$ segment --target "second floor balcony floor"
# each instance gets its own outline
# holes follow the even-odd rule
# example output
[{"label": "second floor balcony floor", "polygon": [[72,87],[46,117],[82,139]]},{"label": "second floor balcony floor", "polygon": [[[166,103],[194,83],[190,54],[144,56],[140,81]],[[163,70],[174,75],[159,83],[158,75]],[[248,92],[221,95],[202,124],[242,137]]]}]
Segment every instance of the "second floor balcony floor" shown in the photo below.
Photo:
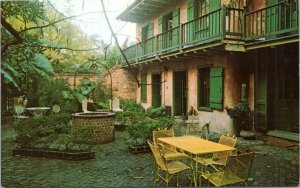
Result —
[{"label": "second floor balcony floor", "polygon": [[[173,26],[153,36],[144,37],[144,39],[136,44],[124,49],[127,60],[131,63],[135,63],[172,54],[185,54],[197,50],[205,51],[206,48],[218,47],[218,50],[233,51],[246,51],[250,49],[262,47],[269,45],[275,45],[283,41],[294,42],[298,40],[299,26],[299,21],[298,0],[293,0],[288,3],[285,1],[281,1],[257,10],[251,11],[247,11],[241,8],[235,8],[223,5],[216,9],[184,23],[173,24]],[[149,25],[148,30],[153,30],[153,26]],[[174,10],[173,15],[174,18]]]}]

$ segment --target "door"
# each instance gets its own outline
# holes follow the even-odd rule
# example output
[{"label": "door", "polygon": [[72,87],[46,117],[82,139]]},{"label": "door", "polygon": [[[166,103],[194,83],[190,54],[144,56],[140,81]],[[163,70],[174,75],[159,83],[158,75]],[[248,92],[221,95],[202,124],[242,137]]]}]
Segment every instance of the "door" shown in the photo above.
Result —
[{"label": "door", "polygon": [[298,62],[299,64],[298,49],[299,51],[298,45],[293,45],[289,47],[286,47],[282,50],[279,51],[279,54],[289,54],[286,56],[282,55],[278,56],[276,66],[277,64],[277,69],[276,74],[277,72],[276,87],[277,100],[276,117],[276,129],[289,132],[294,132],[298,133],[299,119],[299,71]]},{"label": "door", "polygon": [[152,107],[160,107],[161,105],[161,75],[159,74],[152,74],[152,85],[151,83],[152,89]]},{"label": "door", "polygon": [[267,57],[263,55],[268,53],[267,52],[267,51],[263,49],[261,49],[254,52],[255,53],[253,57],[255,62],[255,85],[254,83],[255,89],[254,88],[255,94],[255,125],[256,129],[263,132],[267,130],[267,70],[266,72],[267,68],[266,69],[268,59],[265,58]]},{"label": "door", "polygon": [[173,115],[176,116],[182,115],[186,115],[187,109],[187,83],[186,72],[184,71],[175,71],[173,77]]}]

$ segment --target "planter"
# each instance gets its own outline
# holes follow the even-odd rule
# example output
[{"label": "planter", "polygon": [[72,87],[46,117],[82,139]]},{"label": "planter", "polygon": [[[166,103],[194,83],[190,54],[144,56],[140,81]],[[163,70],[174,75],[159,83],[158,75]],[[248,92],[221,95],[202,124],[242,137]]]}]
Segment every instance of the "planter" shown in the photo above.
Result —
[{"label": "planter", "polygon": [[129,146],[129,151],[134,154],[145,153],[150,152],[151,150],[149,145],[144,144],[142,145],[137,145]]},{"label": "planter", "polygon": [[12,154],[13,152],[13,155],[27,156],[36,157],[40,157],[51,158],[67,160],[81,160],[94,159],[95,157],[95,153],[90,151],[63,151],[49,150],[31,149],[13,149]]},{"label": "planter", "polygon": [[255,139],[256,134],[255,133],[254,131],[249,131],[241,130],[240,132],[240,136],[245,139]]}]

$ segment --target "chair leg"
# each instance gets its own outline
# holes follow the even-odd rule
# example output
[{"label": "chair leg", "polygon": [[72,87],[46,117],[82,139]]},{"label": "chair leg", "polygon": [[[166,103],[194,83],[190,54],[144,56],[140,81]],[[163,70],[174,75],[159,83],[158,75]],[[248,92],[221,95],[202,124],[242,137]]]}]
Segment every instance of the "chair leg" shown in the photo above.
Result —
[{"label": "chair leg", "polygon": [[154,179],[153,186],[154,187],[156,182],[158,182],[159,178],[159,171],[160,171],[158,167],[156,170],[156,174]]},{"label": "chair leg", "polygon": [[169,173],[166,172],[166,187],[168,187],[169,181]]}]

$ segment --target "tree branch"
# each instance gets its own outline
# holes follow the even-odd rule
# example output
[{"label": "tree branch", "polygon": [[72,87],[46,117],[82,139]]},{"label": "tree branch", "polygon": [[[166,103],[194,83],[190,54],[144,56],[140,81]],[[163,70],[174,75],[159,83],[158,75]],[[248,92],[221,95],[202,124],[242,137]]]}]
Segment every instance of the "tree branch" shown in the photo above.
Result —
[{"label": "tree branch", "polygon": [[62,49],[66,50],[75,51],[91,51],[96,50],[100,50],[103,48],[98,48],[84,49],[74,49],[66,47],[58,47],[52,46],[40,45],[36,45],[31,47],[40,47],[54,49],[64,50]]},{"label": "tree branch", "polygon": [[86,15],[91,14],[102,12],[103,11],[96,11],[94,12],[90,12],[78,15],[71,16],[67,17],[61,19],[50,23],[45,25],[40,26],[36,26],[25,29],[18,32],[18,34],[20,34],[26,32],[30,30],[36,29],[40,29],[43,28],[48,27],[55,24],[65,20],[75,18],[73,17],[78,17]]},{"label": "tree branch", "polygon": [[3,46],[1,50],[1,56],[3,57],[4,52],[7,50],[9,46],[14,45],[15,45],[19,44],[23,42],[23,39],[21,38],[16,30],[1,16],[1,25],[15,37],[16,38],[9,41],[5,44]]}]

